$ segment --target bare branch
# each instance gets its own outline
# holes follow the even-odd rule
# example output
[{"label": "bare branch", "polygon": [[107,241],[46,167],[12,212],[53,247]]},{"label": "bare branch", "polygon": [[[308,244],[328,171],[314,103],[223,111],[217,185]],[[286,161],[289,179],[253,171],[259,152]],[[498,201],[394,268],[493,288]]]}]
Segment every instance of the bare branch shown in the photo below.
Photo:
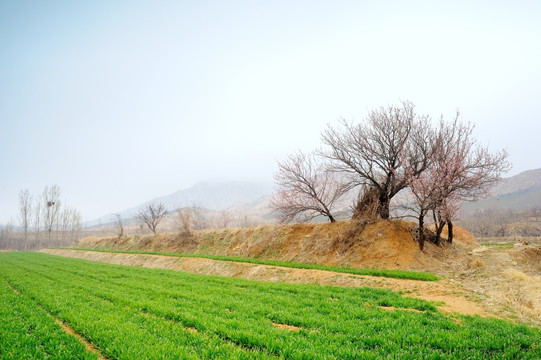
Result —
[{"label": "bare branch", "polygon": [[[417,173],[421,172],[427,167],[428,143],[428,117],[416,115],[412,102],[404,101],[400,106],[390,106],[371,111],[364,123],[354,124],[341,120],[339,128],[329,126],[322,134],[322,140],[326,148],[318,153],[332,162],[331,168],[335,171],[346,174],[352,187],[362,185],[378,190],[379,209],[378,213],[383,218],[389,218],[389,202],[399,191],[407,186],[404,159],[407,163]],[[407,159],[401,158],[406,148],[408,155]]]},{"label": "bare branch", "polygon": [[278,211],[281,222],[287,222],[297,219],[301,221],[308,221],[320,215],[327,217],[332,222],[336,221],[332,212],[342,196],[349,191],[348,185],[335,173],[329,170],[311,154],[305,154],[300,151],[290,156],[287,160],[278,163],[279,170],[274,176],[278,189],[271,199],[271,207]]},{"label": "bare branch", "polygon": [[145,207],[139,211],[136,215],[137,218],[147,225],[152,232],[156,235],[156,229],[159,224],[167,214],[167,211],[163,203],[159,203],[155,204],[150,204]]}]

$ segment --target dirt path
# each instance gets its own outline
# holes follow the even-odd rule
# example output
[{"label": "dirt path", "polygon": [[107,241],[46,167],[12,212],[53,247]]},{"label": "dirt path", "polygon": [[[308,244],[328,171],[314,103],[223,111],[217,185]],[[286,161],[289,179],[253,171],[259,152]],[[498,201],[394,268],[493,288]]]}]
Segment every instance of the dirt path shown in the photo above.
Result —
[{"label": "dirt path", "polygon": [[370,287],[388,289],[395,291],[401,291],[407,296],[436,302],[440,311],[448,313],[456,313],[468,315],[497,316],[487,311],[473,291],[466,290],[449,280],[442,280],[435,282],[387,278],[346,274],[322,270],[302,269],[295,269],[291,268],[198,258],[184,258],[156,255],[111,253],[62,249],[47,249],[41,251],[50,254],[123,265],[176,270],[192,273],[242,278],[252,280],[304,284],[313,284],[352,287]]},{"label": "dirt path", "polygon": [[517,317],[524,321],[541,324],[541,246],[532,245],[526,246],[500,247],[502,246],[479,247],[471,252],[469,260],[461,266],[454,266],[453,271],[446,273],[446,277],[455,279],[463,288],[474,292],[486,298],[486,303],[492,308],[497,309],[502,316],[509,317]]}]

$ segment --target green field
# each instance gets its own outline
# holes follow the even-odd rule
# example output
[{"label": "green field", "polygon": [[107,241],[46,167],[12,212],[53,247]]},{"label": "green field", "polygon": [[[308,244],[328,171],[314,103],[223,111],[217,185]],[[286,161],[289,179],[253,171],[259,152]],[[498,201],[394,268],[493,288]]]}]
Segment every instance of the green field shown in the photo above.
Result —
[{"label": "green field", "polygon": [[[492,359],[541,359],[541,331],[537,328],[512,324],[501,320],[459,316],[451,318],[440,314],[432,303],[404,297],[390,291],[367,288],[347,288],[253,282],[245,280],[189,274],[179,272],[113,265],[59,257],[38,253],[11,253],[0,253],[0,359],[59,359],[96,358],[71,336],[64,334],[48,313],[64,322],[86,339],[107,358],[114,359],[395,359]],[[278,325],[291,325],[285,329]]]}]

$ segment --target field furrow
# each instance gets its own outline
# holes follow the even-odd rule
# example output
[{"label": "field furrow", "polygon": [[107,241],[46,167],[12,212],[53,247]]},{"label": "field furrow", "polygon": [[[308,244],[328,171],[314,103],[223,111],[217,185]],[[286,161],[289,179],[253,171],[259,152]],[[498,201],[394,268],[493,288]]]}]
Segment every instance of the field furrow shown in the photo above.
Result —
[{"label": "field furrow", "polygon": [[98,355],[85,348],[84,344],[75,337],[66,333],[58,323],[42,309],[15,289],[4,279],[0,279],[0,359],[47,359],[53,358],[76,359],[98,359]]}]

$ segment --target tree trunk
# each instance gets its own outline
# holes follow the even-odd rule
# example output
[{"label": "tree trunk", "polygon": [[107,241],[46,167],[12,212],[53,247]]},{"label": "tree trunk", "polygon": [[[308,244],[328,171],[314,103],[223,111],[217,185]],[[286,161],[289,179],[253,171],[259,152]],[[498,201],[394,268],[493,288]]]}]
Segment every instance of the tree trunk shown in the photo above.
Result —
[{"label": "tree trunk", "polygon": [[389,209],[390,205],[390,200],[387,195],[388,194],[380,194],[379,199],[379,203],[378,212],[381,219],[387,219],[390,217],[390,213]]},{"label": "tree trunk", "polygon": [[440,223],[436,223],[436,244],[439,245],[440,245],[441,238],[441,234],[446,223],[444,222],[438,222]]},{"label": "tree trunk", "polygon": [[453,237],[453,225],[451,221],[449,221],[447,222],[448,232],[448,242],[451,243],[452,243]]},{"label": "tree trunk", "polygon": [[332,224],[333,223],[336,221],[334,217],[330,214],[327,215],[327,216]]},{"label": "tree trunk", "polygon": [[424,246],[425,237],[424,236],[424,214],[421,213],[419,216],[419,246],[421,251],[423,250]]}]

